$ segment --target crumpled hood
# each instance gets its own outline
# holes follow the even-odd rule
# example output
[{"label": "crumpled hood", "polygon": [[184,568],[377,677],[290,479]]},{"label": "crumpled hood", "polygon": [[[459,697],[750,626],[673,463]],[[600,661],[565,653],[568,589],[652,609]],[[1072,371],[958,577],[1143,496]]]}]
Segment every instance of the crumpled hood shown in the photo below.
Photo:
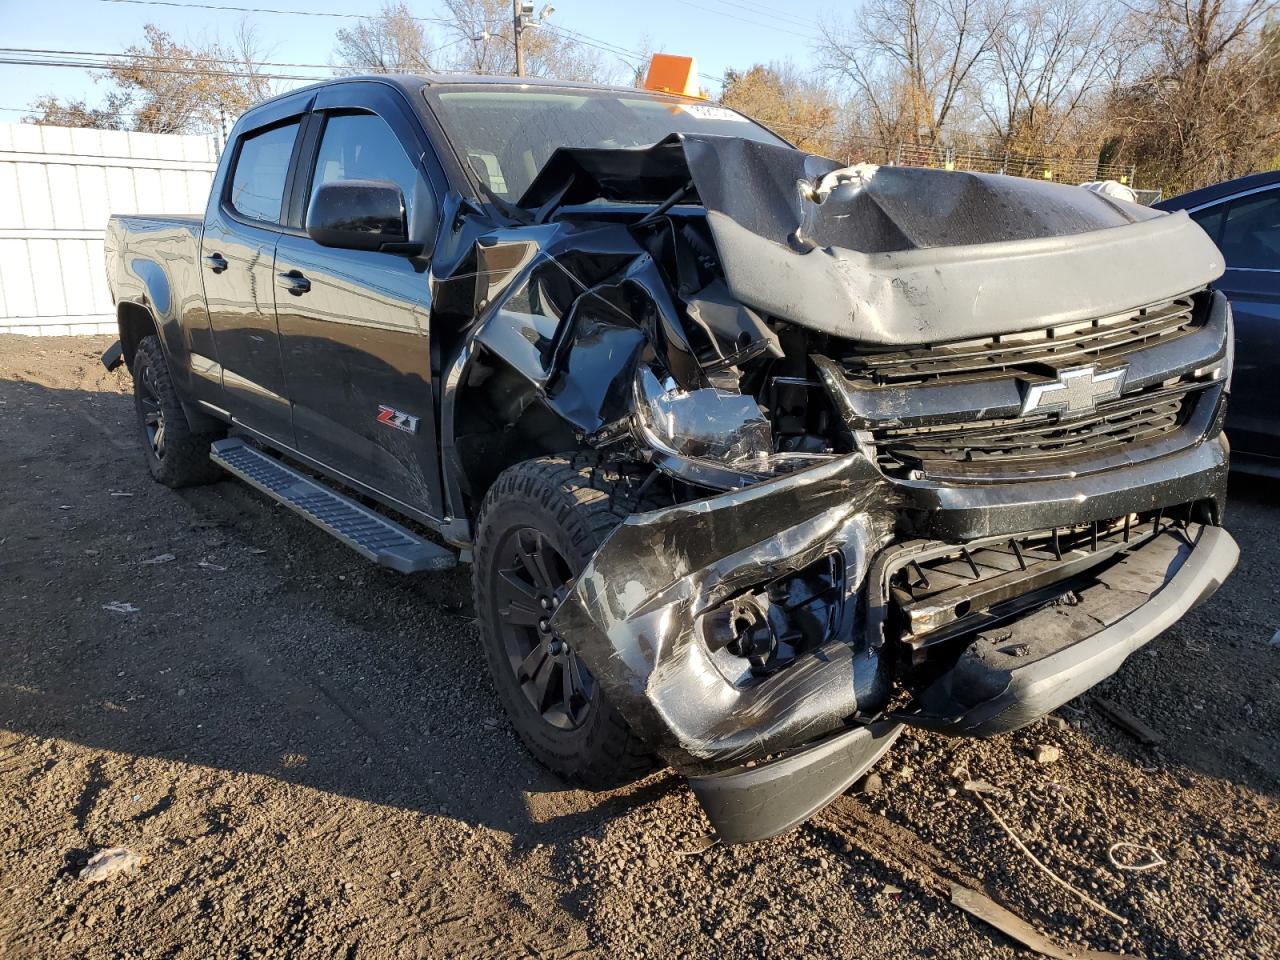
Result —
[{"label": "crumpled hood", "polygon": [[562,149],[553,154],[519,203],[530,208],[595,200],[658,202],[689,186],[704,207],[731,294],[750,307],[823,332],[863,342],[890,345],[942,342],[1088,319],[1141,307],[1204,286],[1223,273],[1222,257],[1204,232],[1183,214],[1168,215],[1073,186],[1007,176],[906,167],[848,166],[795,149],[736,138],[679,134],[649,148]]}]

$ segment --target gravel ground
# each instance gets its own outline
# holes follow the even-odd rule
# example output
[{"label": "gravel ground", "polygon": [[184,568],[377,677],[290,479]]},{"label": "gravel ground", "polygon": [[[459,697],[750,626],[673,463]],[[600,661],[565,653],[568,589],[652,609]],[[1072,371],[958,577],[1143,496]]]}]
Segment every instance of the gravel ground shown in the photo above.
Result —
[{"label": "gravel ground", "polygon": [[[1145,747],[1109,723],[1086,697],[1013,736],[986,743],[904,735],[864,788],[786,837],[747,847],[708,846],[707,826],[686,786],[668,771],[611,794],[568,791],[528,759],[499,712],[469,621],[467,571],[407,578],[378,569],[234,480],[177,493],[150,482],[133,432],[128,373],[107,374],[95,360],[107,340],[0,338],[0,957],[669,957],[674,956],[1025,957],[1016,943],[945,902],[937,875],[972,876],[991,894],[1060,942],[1157,958],[1271,958],[1280,954],[1280,647],[1270,642],[1280,623],[1280,502],[1265,484],[1235,483],[1228,525],[1243,547],[1241,568],[1213,599],[1135,657],[1098,691],[1162,732],[1161,747]],[[144,857],[137,869],[91,885],[78,875],[93,852],[122,845]],[[1110,866],[1107,849],[1120,840],[1151,846],[1167,862],[1143,873]],[[1045,877],[995,823],[993,810],[1046,866],[1126,921],[1112,919]],[[989,810],[961,786],[967,778],[990,781]],[[1061,748],[1056,762],[1035,761],[1041,746]]]}]

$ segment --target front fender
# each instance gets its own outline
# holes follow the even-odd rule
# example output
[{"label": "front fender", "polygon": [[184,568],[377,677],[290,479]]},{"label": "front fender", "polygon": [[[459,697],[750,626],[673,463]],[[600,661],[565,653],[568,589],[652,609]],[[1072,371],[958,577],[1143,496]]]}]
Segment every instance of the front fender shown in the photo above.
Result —
[{"label": "front fender", "polygon": [[[881,710],[889,694],[890,676],[879,647],[859,627],[858,596],[872,556],[891,534],[897,502],[891,488],[861,454],[853,454],[813,468],[705,499],[628,517],[600,547],[552,619],[553,628],[565,636],[634,730],[684,773],[738,765],[814,739],[843,725],[850,717]],[[707,643],[700,621],[727,601],[766,582],[781,580],[828,556],[840,557],[839,612],[825,642],[777,672],[763,677],[728,676]]]}]

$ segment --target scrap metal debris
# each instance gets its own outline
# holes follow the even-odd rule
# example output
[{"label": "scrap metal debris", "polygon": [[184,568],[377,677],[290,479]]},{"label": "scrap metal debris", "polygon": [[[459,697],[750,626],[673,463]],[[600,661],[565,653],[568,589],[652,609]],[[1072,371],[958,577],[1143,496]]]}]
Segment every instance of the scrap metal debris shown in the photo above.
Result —
[{"label": "scrap metal debris", "polygon": [[1143,721],[1113,702],[1100,697],[1095,697],[1092,702],[1107,719],[1145,745],[1156,745],[1162,742],[1164,737]]}]

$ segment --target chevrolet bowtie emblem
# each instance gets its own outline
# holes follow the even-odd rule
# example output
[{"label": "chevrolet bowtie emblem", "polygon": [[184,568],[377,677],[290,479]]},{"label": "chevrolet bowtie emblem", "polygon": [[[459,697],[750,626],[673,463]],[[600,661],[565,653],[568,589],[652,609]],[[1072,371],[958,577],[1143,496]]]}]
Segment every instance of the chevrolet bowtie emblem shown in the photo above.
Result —
[{"label": "chevrolet bowtie emblem", "polygon": [[1119,397],[1127,370],[1124,366],[1099,373],[1092,364],[1059,371],[1057,381],[1027,385],[1020,414],[1060,412],[1066,417],[1092,412],[1099,402]]}]

